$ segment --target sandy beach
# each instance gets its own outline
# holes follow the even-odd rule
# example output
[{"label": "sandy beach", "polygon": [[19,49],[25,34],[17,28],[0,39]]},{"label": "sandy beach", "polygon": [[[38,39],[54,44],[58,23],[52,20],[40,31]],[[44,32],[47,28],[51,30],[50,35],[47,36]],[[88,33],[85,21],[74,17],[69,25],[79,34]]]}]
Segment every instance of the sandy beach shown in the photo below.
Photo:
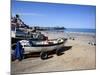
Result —
[{"label": "sandy beach", "polygon": [[29,73],[44,72],[61,71],[78,70],[84,70],[95,69],[96,67],[96,48],[95,44],[96,46],[95,34],[89,33],[75,33],[71,32],[67,33],[66,31],[66,33],[62,32],[41,32],[45,35],[48,36],[49,39],[62,38],[66,38],[68,39],[65,44],[65,50],[64,50],[62,55],[58,56],[55,54],[49,54],[50,58],[49,58],[45,60],[41,60],[39,56],[38,57],[34,57],[34,56],[24,59],[21,61],[12,61],[11,64],[11,72],[12,74],[25,73]]}]

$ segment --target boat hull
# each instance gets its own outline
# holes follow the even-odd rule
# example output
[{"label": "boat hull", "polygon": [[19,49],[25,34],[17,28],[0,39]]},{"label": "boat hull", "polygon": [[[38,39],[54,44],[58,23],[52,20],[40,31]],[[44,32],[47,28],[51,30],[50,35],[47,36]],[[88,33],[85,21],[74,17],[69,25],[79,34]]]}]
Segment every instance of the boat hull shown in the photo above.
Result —
[{"label": "boat hull", "polygon": [[45,52],[55,50],[55,49],[58,50],[64,46],[64,43],[61,43],[61,44],[50,46],[41,46],[37,47],[39,46],[35,47],[34,46],[32,47],[24,47],[24,49],[25,53],[34,52],[43,52],[41,51]]},{"label": "boat hull", "polygon": [[45,52],[50,51],[57,50],[61,49],[64,45],[66,40],[64,39],[52,39],[54,40],[42,41],[35,41],[29,40],[31,41],[27,40],[21,40],[20,42],[24,50],[25,54],[27,53],[34,52]]}]

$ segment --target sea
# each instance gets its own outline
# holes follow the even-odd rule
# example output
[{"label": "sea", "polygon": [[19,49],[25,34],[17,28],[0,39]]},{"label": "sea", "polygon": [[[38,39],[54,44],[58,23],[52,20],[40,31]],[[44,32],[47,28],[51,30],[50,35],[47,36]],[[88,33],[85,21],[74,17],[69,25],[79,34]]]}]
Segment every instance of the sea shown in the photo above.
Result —
[{"label": "sea", "polygon": [[64,28],[66,29],[61,29],[53,30],[55,29],[49,30],[46,31],[53,32],[74,32],[78,33],[76,32],[87,33],[96,33],[96,29],[87,29],[75,28]]},{"label": "sea", "polygon": [[63,30],[65,31],[63,32],[77,32],[90,33],[96,33],[96,29],[87,29],[75,28],[67,28]]}]

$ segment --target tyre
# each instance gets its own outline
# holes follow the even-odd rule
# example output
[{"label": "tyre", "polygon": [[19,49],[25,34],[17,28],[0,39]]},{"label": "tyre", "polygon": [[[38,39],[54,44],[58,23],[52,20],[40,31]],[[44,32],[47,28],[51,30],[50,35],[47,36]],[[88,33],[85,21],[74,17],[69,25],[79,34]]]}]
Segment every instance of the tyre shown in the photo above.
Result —
[{"label": "tyre", "polygon": [[61,54],[60,50],[56,50],[56,55],[59,56]]},{"label": "tyre", "polygon": [[40,54],[40,58],[43,60],[48,58],[48,56],[47,52],[41,52]]}]

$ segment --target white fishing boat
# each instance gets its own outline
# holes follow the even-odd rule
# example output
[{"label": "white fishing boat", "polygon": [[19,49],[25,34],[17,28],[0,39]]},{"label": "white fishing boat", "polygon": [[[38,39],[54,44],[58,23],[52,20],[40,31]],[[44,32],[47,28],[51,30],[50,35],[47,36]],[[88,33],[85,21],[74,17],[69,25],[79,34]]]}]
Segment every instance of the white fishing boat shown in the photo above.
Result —
[{"label": "white fishing boat", "polygon": [[44,59],[48,57],[47,51],[48,52],[49,51],[56,50],[56,54],[58,55],[59,54],[59,50],[63,47],[66,40],[64,39],[55,39],[53,40],[38,41],[33,41],[25,40],[21,40],[20,42],[25,52],[25,53],[34,52],[40,52],[40,55],[41,59]]}]

